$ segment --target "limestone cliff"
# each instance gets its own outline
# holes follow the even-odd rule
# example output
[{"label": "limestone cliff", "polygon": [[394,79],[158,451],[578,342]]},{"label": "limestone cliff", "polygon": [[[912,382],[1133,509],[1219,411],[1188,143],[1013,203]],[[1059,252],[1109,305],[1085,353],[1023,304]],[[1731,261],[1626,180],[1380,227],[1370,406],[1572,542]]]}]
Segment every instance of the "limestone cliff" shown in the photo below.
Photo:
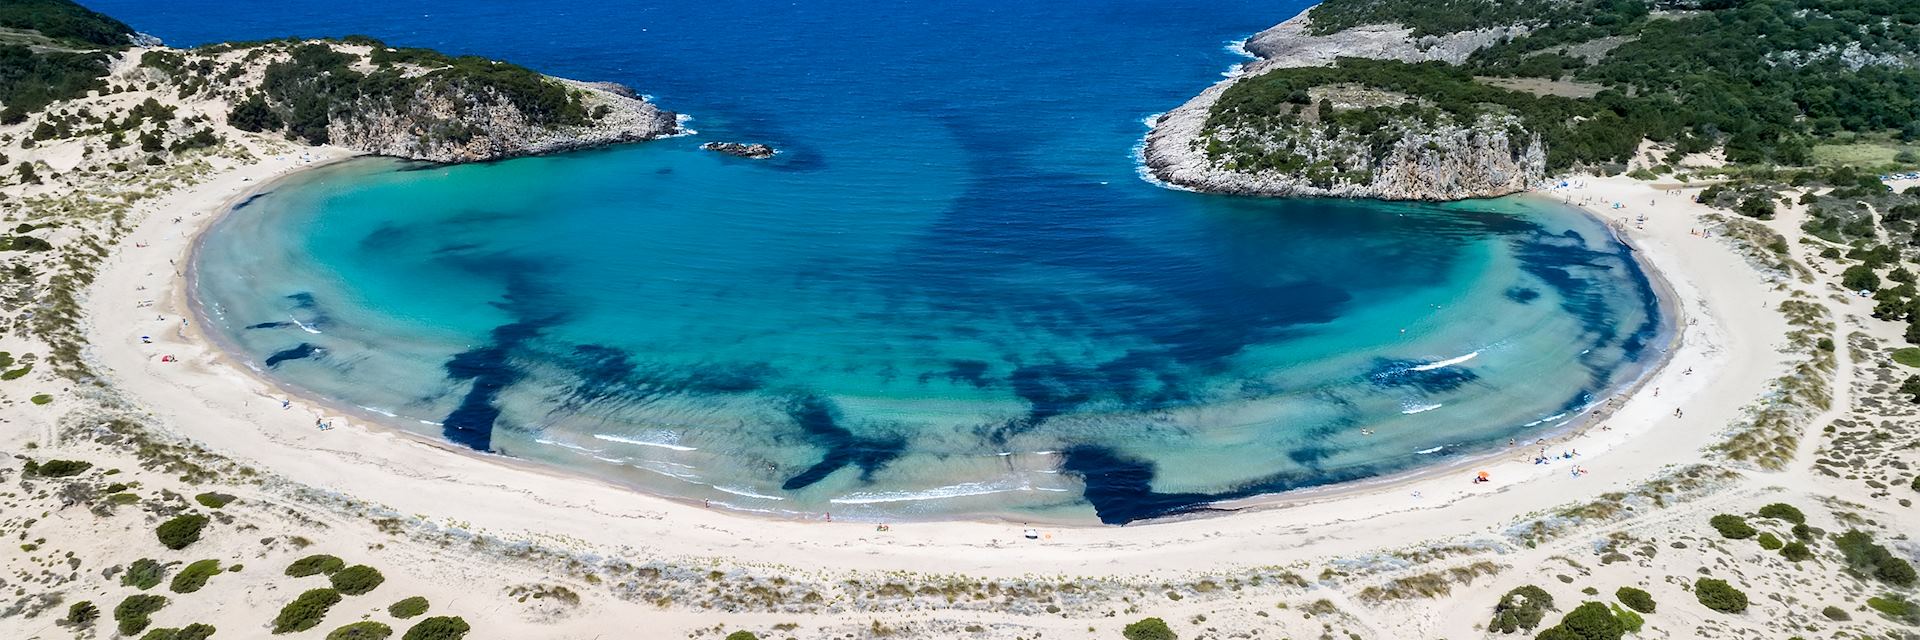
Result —
[{"label": "limestone cliff", "polygon": [[[1209,114],[1222,94],[1234,84],[1275,69],[1332,65],[1340,57],[1460,63],[1475,51],[1525,31],[1519,27],[1473,30],[1442,36],[1415,37],[1410,29],[1393,26],[1365,26],[1325,35],[1311,34],[1311,10],[1249,38],[1245,48],[1259,58],[1243,65],[1232,77],[1211,87],[1184,104],[1156,118],[1143,150],[1145,164],[1156,178],[1178,187],[1211,192],[1276,196],[1322,196],[1414,200],[1447,200],[1504,195],[1525,190],[1546,177],[1546,154],[1541,142],[1510,118],[1486,115],[1465,123],[1448,118],[1394,118],[1369,131],[1342,130],[1315,120],[1311,111],[1285,125],[1248,129],[1209,127]],[[1249,157],[1273,161],[1248,162]]]},{"label": "limestone cliff", "polygon": [[511,64],[475,58],[452,58],[426,50],[391,48],[375,40],[226,44],[189,50],[158,48],[136,53],[146,74],[179,86],[181,97],[198,96],[227,103],[227,123],[240,130],[278,134],[310,144],[329,144],[374,154],[445,163],[485,161],[615,143],[648,140],[682,132],[675,115],[613,83],[590,83],[545,76]]}]

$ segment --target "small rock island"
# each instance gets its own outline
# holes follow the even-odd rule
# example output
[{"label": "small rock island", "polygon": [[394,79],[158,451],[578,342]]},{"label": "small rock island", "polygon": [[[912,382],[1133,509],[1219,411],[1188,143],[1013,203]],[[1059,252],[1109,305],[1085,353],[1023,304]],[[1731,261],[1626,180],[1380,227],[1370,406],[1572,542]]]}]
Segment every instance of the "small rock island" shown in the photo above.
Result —
[{"label": "small rock island", "polygon": [[755,143],[721,142],[716,141],[702,144],[700,148],[706,150],[751,159],[764,159],[771,158],[779,152],[767,144]]}]

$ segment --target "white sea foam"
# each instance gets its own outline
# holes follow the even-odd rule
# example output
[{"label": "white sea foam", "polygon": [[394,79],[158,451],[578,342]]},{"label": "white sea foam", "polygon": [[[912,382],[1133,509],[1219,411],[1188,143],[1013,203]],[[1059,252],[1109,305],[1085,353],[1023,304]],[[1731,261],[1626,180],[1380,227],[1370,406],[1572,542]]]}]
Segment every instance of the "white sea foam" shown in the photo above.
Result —
[{"label": "white sea foam", "polygon": [[1524,424],[1525,427],[1532,427],[1553,420],[1561,418],[1568,414],[1564,412],[1549,416]]},{"label": "white sea foam", "polygon": [[752,498],[772,500],[785,500],[786,498],[778,496],[773,496],[756,493],[746,489],[733,488],[716,484],[711,486],[715,489],[727,493]]},{"label": "white sea foam", "polygon": [[1421,450],[1415,452],[1422,455],[1434,453],[1442,450],[1446,447],[1443,445]]},{"label": "white sea foam", "polygon": [[[1142,180],[1157,187],[1176,191],[1197,192],[1197,190],[1188,187],[1167,182],[1162,180],[1155,176],[1147,163],[1146,154],[1147,141],[1144,134],[1140,140],[1132,147],[1131,152],[1135,165],[1136,175]],[[1141,120],[1150,133],[1155,123],[1165,112],[1152,114]]]},{"label": "white sea foam", "polygon": [[541,438],[542,439],[535,439],[535,443],[559,447],[585,453],[600,453],[605,450],[593,449],[568,443]]},{"label": "white sea foam", "polygon": [[628,465],[634,468],[664,476],[684,481],[697,483],[699,476],[693,474],[680,472],[672,469],[662,468],[650,461],[634,463]]},{"label": "white sea foam", "polygon": [[288,316],[292,323],[302,330],[310,334],[321,334],[322,332],[303,323],[293,316]]},{"label": "white sea foam", "polygon": [[[1224,47],[1229,52],[1249,60],[1254,60],[1259,58],[1245,46],[1249,39],[1243,38],[1228,42]],[[1236,63],[1227,70],[1222,72],[1222,76],[1228,78],[1237,78],[1245,73],[1243,63]]]},{"label": "white sea foam", "polygon": [[398,418],[397,414],[389,411],[372,407],[361,405],[359,405],[359,408],[370,412],[392,418]]},{"label": "white sea foam", "polygon": [[1422,413],[1443,407],[1443,404],[1430,404],[1411,407],[1403,410],[1401,413],[1405,415],[1410,415]]},{"label": "white sea foam", "polygon": [[1480,351],[1476,351],[1457,357],[1438,361],[1416,366],[1409,368],[1409,371],[1427,371],[1446,367],[1464,363],[1478,357]]},{"label": "white sea foam", "polygon": [[1037,488],[1026,485],[1010,485],[1003,482],[971,482],[919,491],[907,491],[856,493],[831,499],[830,503],[841,504],[870,504],[937,500],[1022,491],[1040,491],[1063,492],[1067,489],[1055,489]]},{"label": "white sea foam", "polygon": [[600,440],[632,445],[653,447],[679,451],[694,451],[698,448],[674,444],[642,440],[607,434],[593,434],[593,438]]}]

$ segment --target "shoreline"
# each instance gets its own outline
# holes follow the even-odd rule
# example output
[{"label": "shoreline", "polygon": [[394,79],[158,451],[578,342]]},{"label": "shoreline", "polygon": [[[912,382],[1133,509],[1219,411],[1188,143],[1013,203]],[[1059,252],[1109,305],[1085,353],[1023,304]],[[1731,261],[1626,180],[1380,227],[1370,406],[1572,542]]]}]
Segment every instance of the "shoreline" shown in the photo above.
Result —
[{"label": "shoreline", "polygon": [[[199,339],[176,331],[185,308],[184,274],[166,266],[169,255],[184,255],[190,240],[159,211],[218,214],[241,193],[262,188],[227,173],[148,207],[105,263],[85,302],[90,359],[111,389],[171,433],[310,491],[354,497],[426,523],[484,535],[567,540],[570,547],[740,565],[800,566],[836,572],[918,572],[1013,577],[1047,574],[1133,577],[1292,564],[1306,557],[1361,553],[1453,537],[1484,535],[1520,516],[1631,488],[1673,466],[1692,463],[1785,366],[1778,354],[1762,348],[1731,352],[1716,347],[1728,341],[1764,346],[1785,332],[1783,319],[1714,313],[1777,298],[1739,254],[1717,241],[1676,251],[1701,208],[1682,198],[1665,199],[1647,229],[1620,232],[1675,290],[1672,301],[1689,319],[1676,328],[1684,341],[1602,420],[1614,428],[1579,432],[1562,445],[1587,452],[1576,461],[1600,475],[1568,479],[1568,464],[1539,465],[1496,451],[1485,460],[1495,482],[1476,486],[1433,466],[1416,475],[1263,496],[1263,504],[1222,517],[1162,518],[1129,526],[976,520],[898,521],[891,531],[876,532],[872,523],[760,517],[673,501],[579,474],[556,472],[506,458],[461,452],[361,420],[319,433],[312,422],[335,412],[299,399],[289,411],[279,406],[286,394]],[[1594,188],[1657,194],[1649,187],[1623,179],[1597,179]],[[234,172],[269,177],[296,168],[264,161]],[[1696,395],[1709,384],[1716,390],[1690,402],[1687,421],[1670,417],[1678,399]],[[125,306],[149,297],[157,306],[128,314]],[[1273,541],[1251,549],[1240,543],[1257,536]],[[1647,386],[1666,386],[1664,398],[1643,392]],[[1039,540],[1023,540],[1027,527],[1041,528]],[[158,363],[160,354],[176,355],[180,362]],[[156,344],[142,344],[137,337],[152,333]],[[154,330],[154,313],[168,317]]]},{"label": "shoreline", "polygon": [[[1684,310],[1674,302],[1672,288],[1661,271],[1599,211],[1559,201],[1537,191],[1508,197],[1535,199],[1542,206],[1567,206],[1603,225],[1612,240],[1624,245],[1645,276],[1659,308],[1659,358],[1572,414],[1561,417],[1562,423],[1528,436],[1528,442],[1514,445],[1468,445],[1465,452],[1384,474],[1196,505],[1186,511],[1111,526],[1094,519],[1052,518],[1011,514],[895,514],[889,517],[841,516],[845,522],[934,524],[950,522],[993,524],[1042,524],[1050,527],[1084,529],[1143,526],[1238,516],[1399,489],[1403,486],[1450,476],[1478,466],[1490,466],[1535,445],[1554,446],[1573,441],[1602,422],[1670,364],[1683,345]],[[322,419],[337,416],[362,429],[398,437],[438,451],[559,479],[591,482],[679,505],[705,508],[718,503],[720,511],[751,520],[806,522],[816,519],[809,513],[740,508],[729,504],[676,496],[588,471],[505,453],[475,451],[393,423],[400,418],[307,390],[249,365],[234,345],[208,327],[209,317],[197,294],[197,255],[207,234],[249,198],[269,192],[289,179],[325,167],[374,156],[354,153],[308,164],[259,182],[224,199],[192,233],[179,282],[177,302],[194,321],[188,328],[189,338],[203,343],[216,362],[293,401],[304,411],[316,411]]]}]

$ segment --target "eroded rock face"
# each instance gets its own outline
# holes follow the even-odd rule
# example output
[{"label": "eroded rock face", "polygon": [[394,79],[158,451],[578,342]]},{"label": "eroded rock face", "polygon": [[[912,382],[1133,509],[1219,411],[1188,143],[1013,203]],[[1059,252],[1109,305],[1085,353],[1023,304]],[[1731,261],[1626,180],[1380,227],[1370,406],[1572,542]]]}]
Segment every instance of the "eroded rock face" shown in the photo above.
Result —
[{"label": "eroded rock face", "polygon": [[454,86],[434,85],[422,90],[399,112],[384,104],[371,104],[334,119],[327,128],[330,143],[375,154],[446,163],[473,162],[547,153],[616,143],[649,140],[681,132],[675,114],[636,97],[613,91],[614,85],[554,79],[581,92],[581,102],[590,116],[583,125],[540,126],[508,100],[492,92],[477,92]]},{"label": "eroded rock face", "polygon": [[769,145],[757,143],[719,142],[708,142],[701,145],[702,149],[750,159],[764,159],[773,157],[778,152]]},{"label": "eroded rock face", "polygon": [[1356,197],[1401,200],[1450,200],[1504,195],[1523,191],[1546,178],[1545,150],[1537,136],[1525,134],[1514,140],[1515,120],[1485,117],[1473,123],[1440,123],[1394,122],[1387,126],[1400,128],[1399,141],[1378,154],[1358,136],[1331,133],[1309,122],[1292,129],[1263,132],[1211,132],[1288,150],[1309,164],[1325,162],[1336,170],[1314,174],[1242,169],[1207,154],[1209,111],[1223,92],[1237,81],[1279,68],[1332,65],[1338,57],[1359,57],[1410,62],[1439,61],[1459,64],[1475,51],[1525,31],[1520,28],[1487,29],[1437,37],[1414,38],[1410,29],[1391,25],[1360,27],[1322,36],[1310,34],[1310,10],[1248,39],[1246,49],[1261,58],[1247,63],[1233,76],[1156,119],[1143,150],[1145,164],[1156,178],[1177,187],[1201,191],[1252,195]]}]

